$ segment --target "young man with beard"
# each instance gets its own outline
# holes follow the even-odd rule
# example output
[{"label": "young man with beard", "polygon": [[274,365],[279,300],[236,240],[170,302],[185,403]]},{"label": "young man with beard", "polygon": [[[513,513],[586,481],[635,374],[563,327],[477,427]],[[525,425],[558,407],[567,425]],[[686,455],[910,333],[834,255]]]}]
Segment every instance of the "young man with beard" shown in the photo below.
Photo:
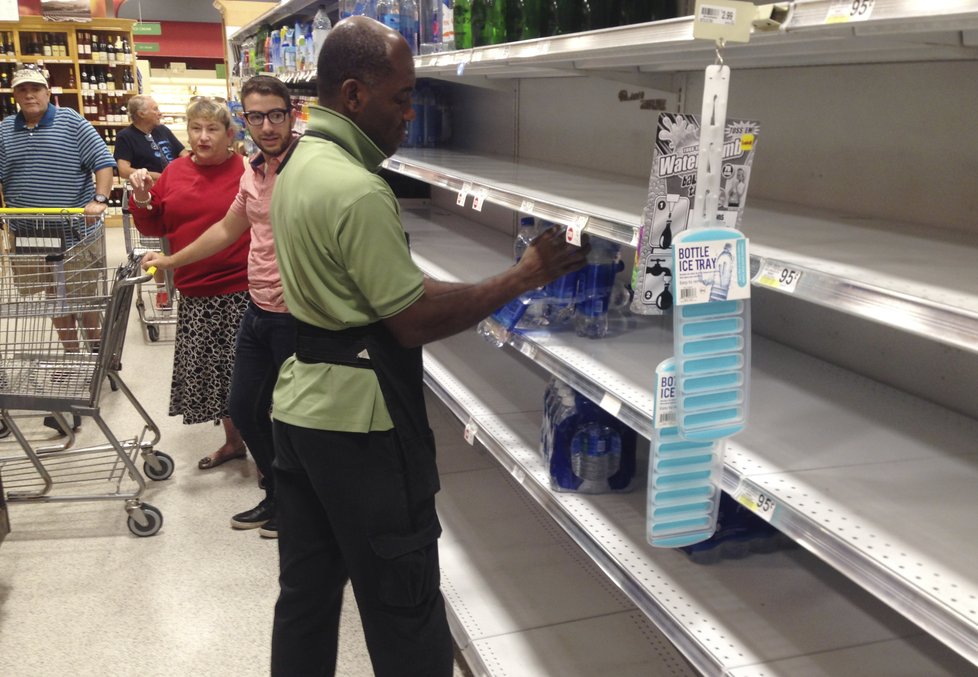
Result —
[{"label": "young man with beard", "polygon": [[[296,138],[292,130],[294,121],[288,89],[279,79],[269,76],[254,76],[246,82],[241,93],[247,127],[260,152],[252,158],[241,180],[239,192],[225,217],[205,231],[196,241],[171,256],[148,253],[142,263],[144,269],[154,266],[163,271],[193,263],[222,250],[251,228],[251,244],[248,262],[249,304],[239,329],[230,397],[230,415],[262,473],[266,496],[255,508],[231,516],[231,527],[237,529],[259,528],[261,537],[277,538],[275,515],[275,484],[271,466],[274,450],[269,409],[279,367],[294,352],[295,336],[294,321],[285,304],[275,253],[270,216],[270,203],[279,165]],[[198,463],[201,470],[216,467],[231,458],[207,456]]]}]

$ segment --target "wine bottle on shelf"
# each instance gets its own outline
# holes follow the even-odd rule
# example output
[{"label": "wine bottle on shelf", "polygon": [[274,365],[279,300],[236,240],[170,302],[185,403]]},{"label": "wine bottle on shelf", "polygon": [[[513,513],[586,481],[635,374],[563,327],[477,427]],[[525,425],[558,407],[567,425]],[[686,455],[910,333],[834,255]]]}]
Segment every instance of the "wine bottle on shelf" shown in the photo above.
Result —
[{"label": "wine bottle on shelf", "polygon": [[116,54],[113,40],[112,40],[111,36],[106,36],[106,62],[114,64],[116,61]]},{"label": "wine bottle on shelf", "polygon": [[91,33],[88,47],[89,57],[90,60],[97,61],[99,60],[99,56],[97,35],[95,33]]},{"label": "wine bottle on shelf", "polygon": [[107,104],[103,95],[99,95],[97,107],[97,118],[99,122],[107,122]]},{"label": "wine bottle on shelf", "polygon": [[115,40],[114,47],[114,51],[116,55],[116,61],[120,62],[124,61],[124,48],[121,35],[117,35]]},{"label": "wine bottle on shelf", "polygon": [[104,70],[102,68],[98,68],[97,79],[97,89],[100,91],[107,91],[108,89],[107,83]]},{"label": "wine bottle on shelf", "polygon": [[42,51],[41,53],[45,56],[52,56],[52,49],[50,37],[50,33],[44,33],[42,40]]},{"label": "wine bottle on shelf", "polygon": [[73,66],[68,68],[67,89],[77,89],[77,84]]}]

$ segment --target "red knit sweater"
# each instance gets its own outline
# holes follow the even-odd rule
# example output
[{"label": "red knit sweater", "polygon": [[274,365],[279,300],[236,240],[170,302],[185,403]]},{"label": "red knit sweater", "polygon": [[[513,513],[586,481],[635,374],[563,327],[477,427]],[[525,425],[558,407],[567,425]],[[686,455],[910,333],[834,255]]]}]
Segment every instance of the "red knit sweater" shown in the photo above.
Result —
[{"label": "red knit sweater", "polygon": [[[131,198],[130,209],[137,229],[146,236],[166,236],[174,254],[192,242],[208,228],[225,216],[238,191],[239,182],[245,168],[241,156],[234,154],[225,162],[219,165],[196,165],[189,156],[178,158],[168,165],[151,191],[152,209],[139,208]],[[195,263],[186,265],[174,270],[174,284],[186,296],[215,296],[248,290],[247,261],[250,244],[250,228],[235,242],[222,251]]]}]

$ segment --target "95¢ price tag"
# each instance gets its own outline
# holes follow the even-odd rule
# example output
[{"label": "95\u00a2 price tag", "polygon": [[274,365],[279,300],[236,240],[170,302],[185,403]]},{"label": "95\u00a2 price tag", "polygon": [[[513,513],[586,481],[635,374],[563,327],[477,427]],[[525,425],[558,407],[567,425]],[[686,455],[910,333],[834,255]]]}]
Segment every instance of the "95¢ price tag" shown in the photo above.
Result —
[{"label": "95\u00a2 price tag", "polygon": [[761,268],[755,278],[755,282],[759,285],[776,289],[788,293],[794,293],[799,282],[802,276],[802,272],[787,265],[774,261],[766,261]]},{"label": "95\u00a2 price tag", "polygon": [[826,17],[825,23],[827,24],[852,22],[868,20],[871,16],[875,5],[875,0],[836,0],[830,8]]},{"label": "95\u00a2 price tag", "polygon": [[773,497],[763,490],[746,486],[742,484],[736,491],[734,497],[737,501],[749,509],[767,522],[771,521],[777,509],[777,503]]}]

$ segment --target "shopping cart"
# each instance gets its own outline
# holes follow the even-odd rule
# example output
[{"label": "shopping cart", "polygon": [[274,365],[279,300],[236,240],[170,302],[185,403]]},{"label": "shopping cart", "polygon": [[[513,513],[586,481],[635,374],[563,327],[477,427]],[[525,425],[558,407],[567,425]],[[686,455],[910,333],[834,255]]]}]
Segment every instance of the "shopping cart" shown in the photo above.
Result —
[{"label": "shopping cart", "polygon": [[[0,210],[5,226],[15,233],[12,249],[3,257],[0,278],[0,419],[19,444],[21,453],[0,456],[0,472],[4,479],[8,503],[69,501],[124,500],[129,530],[138,537],[157,534],[163,522],[160,510],[139,500],[147,484],[135,464],[141,456],[146,477],[161,481],[173,474],[173,458],[154,449],[161,432],[121,378],[118,370],[135,286],[151,278],[140,271],[138,258],[132,257],[116,270],[104,266],[104,235],[100,224],[88,224],[80,210]],[[60,412],[91,417],[108,444],[56,450],[36,448],[28,441],[12,413],[16,410],[53,412],[64,431],[70,429]],[[124,395],[143,420],[142,430],[135,437],[120,441],[102,418],[99,405],[103,384],[107,380]],[[74,333],[67,332],[65,318],[74,318]]]},{"label": "shopping cart", "polygon": [[[136,288],[136,306],[138,315],[150,341],[155,342],[160,340],[160,326],[176,324],[176,305],[179,300],[179,293],[174,286],[172,271],[167,270],[162,284],[154,282],[143,288],[143,284],[139,283]],[[169,244],[166,238],[145,236],[136,229],[128,207],[131,187],[128,183],[124,189],[122,198],[123,210],[122,218],[125,245],[128,253],[138,257],[149,251],[160,251],[166,254],[170,253]]]}]

